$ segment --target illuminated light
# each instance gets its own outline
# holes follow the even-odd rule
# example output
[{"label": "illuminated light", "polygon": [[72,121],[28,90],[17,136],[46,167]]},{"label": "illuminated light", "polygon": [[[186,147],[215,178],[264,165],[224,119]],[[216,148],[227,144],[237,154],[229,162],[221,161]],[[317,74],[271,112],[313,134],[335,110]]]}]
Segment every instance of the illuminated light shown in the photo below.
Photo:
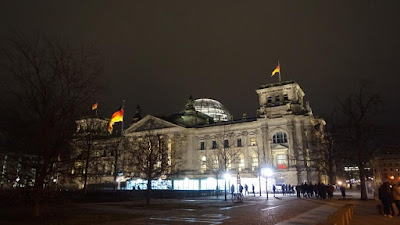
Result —
[{"label": "illuminated light", "polygon": [[342,185],[342,181],[338,181],[337,183],[338,185]]},{"label": "illuminated light", "polygon": [[228,180],[230,179],[230,174],[229,173],[225,173],[224,176],[225,179]]},{"label": "illuminated light", "polygon": [[208,177],[207,180],[209,182],[214,182],[216,179],[212,177]]},{"label": "illuminated light", "polygon": [[57,182],[57,181],[56,177],[54,180],[53,178],[53,182]]},{"label": "illuminated light", "polygon": [[273,172],[271,168],[263,168],[261,169],[261,173],[262,173],[264,177],[269,177],[273,175]]},{"label": "illuminated light", "polygon": [[138,183],[142,183],[144,181],[141,179],[137,179],[136,183],[137,182]]},{"label": "illuminated light", "polygon": [[393,176],[389,176],[389,179],[394,180],[395,177],[392,175]]}]

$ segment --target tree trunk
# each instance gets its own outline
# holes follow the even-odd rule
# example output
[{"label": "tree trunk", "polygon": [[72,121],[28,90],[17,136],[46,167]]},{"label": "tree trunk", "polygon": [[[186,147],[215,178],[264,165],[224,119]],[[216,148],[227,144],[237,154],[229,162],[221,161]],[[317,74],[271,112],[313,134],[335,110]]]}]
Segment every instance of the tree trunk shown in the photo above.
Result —
[{"label": "tree trunk", "polygon": [[359,166],[359,173],[361,184],[361,200],[368,200],[368,198],[366,190],[365,173],[365,169],[363,164],[361,162]]},{"label": "tree trunk", "polygon": [[216,195],[218,199],[219,197],[219,189],[218,180],[218,176],[216,176],[217,185],[216,186]]},{"label": "tree trunk", "polygon": [[87,154],[85,166],[84,182],[84,196],[86,196],[87,190],[87,182],[88,170],[89,164],[90,150],[90,146],[87,153]]},{"label": "tree trunk", "polygon": [[147,183],[146,198],[146,205],[148,206],[150,205],[151,191],[152,191],[151,188],[151,180],[152,179],[148,178]]},{"label": "tree trunk", "polygon": [[225,189],[225,194],[224,192],[225,197],[225,201],[227,201],[227,196],[226,183],[226,178],[225,180],[225,185],[224,183]]},{"label": "tree trunk", "polygon": [[35,179],[35,184],[33,196],[33,201],[32,216],[37,218],[38,217],[40,216],[40,203],[42,196],[43,186],[44,180],[44,176],[41,174],[39,174]]}]

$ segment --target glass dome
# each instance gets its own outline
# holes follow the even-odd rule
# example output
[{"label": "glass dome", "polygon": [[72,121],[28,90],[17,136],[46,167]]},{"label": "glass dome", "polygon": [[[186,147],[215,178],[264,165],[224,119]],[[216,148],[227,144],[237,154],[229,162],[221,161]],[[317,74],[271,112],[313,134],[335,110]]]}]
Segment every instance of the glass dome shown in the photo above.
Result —
[{"label": "glass dome", "polygon": [[195,99],[194,104],[195,110],[205,114],[211,117],[212,117],[215,122],[222,121],[229,121],[231,117],[231,115],[227,109],[219,102],[215,100],[211,99],[202,98],[200,99]]}]

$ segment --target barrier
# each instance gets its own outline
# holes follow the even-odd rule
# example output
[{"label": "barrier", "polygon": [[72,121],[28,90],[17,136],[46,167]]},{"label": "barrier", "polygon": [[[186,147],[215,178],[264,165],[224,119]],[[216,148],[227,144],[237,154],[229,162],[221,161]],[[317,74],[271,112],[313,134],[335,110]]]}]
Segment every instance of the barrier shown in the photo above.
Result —
[{"label": "barrier", "polygon": [[347,204],[341,207],[336,211],[332,214],[328,216],[327,221],[328,222],[321,222],[316,225],[350,225],[350,220],[351,220],[354,213],[355,206],[353,205],[355,204]]}]

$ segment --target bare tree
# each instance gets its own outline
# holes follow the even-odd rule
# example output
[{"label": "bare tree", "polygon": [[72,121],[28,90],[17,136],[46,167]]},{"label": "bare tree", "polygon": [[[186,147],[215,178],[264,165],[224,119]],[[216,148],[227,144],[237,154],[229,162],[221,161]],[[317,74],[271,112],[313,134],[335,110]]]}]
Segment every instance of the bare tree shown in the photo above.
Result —
[{"label": "bare tree", "polygon": [[336,184],[336,163],[340,160],[341,156],[338,152],[336,147],[335,147],[333,138],[331,132],[327,132],[323,130],[323,125],[319,123],[315,124],[313,129],[311,129],[311,134],[310,141],[311,149],[306,158],[310,165],[314,167],[319,171],[328,176],[329,182],[331,184]]},{"label": "bare tree", "polygon": [[[235,139],[234,132],[231,131],[229,125],[223,125],[223,129],[222,133],[215,135],[213,144],[212,149],[214,149],[214,154],[217,156],[219,164],[219,169],[214,171],[219,175],[222,173],[227,173],[232,167],[235,163],[239,157],[241,152],[238,148],[235,147]],[[225,191],[224,195],[225,201],[227,200],[226,183],[226,178],[225,181]]]},{"label": "bare tree", "polygon": [[111,164],[113,169],[114,169],[113,173],[114,177],[114,191],[118,190],[117,189],[118,183],[118,177],[119,173],[123,167],[122,163],[121,162],[123,153],[125,148],[127,144],[125,139],[121,137],[114,137],[108,141],[109,145],[107,146],[111,149],[112,160]]},{"label": "bare tree", "polygon": [[150,201],[152,189],[152,180],[159,178],[162,176],[167,174],[170,169],[170,165],[168,165],[168,152],[167,141],[163,135],[154,132],[149,129],[146,134],[140,137],[136,137],[131,140],[131,147],[129,152],[132,158],[131,162],[138,176],[147,180],[147,188],[146,201],[147,205],[150,205]]},{"label": "bare tree", "polygon": [[86,196],[87,191],[88,175],[90,178],[91,175],[97,178],[99,174],[98,171],[98,156],[99,158],[98,149],[99,144],[98,142],[107,137],[106,128],[106,121],[98,118],[93,118],[85,118],[77,121],[78,128],[76,133],[75,133],[73,142],[74,151],[78,153],[75,159],[71,160],[72,162],[79,161],[83,161],[84,167],[83,181],[84,185],[83,190],[84,195]]},{"label": "bare tree", "polygon": [[7,104],[2,104],[1,112],[8,112],[2,118],[0,127],[2,128],[7,140],[12,140],[13,145],[8,145],[6,149],[18,150],[31,157],[35,163],[34,168],[35,172],[33,204],[33,215],[37,217],[40,212],[40,203],[45,182],[50,178],[53,163],[58,162],[58,155],[65,156],[70,150],[70,142],[76,129],[75,121],[88,107],[99,89],[98,84],[100,69],[99,58],[95,51],[84,47],[77,50],[72,49],[66,44],[42,39],[30,40],[20,33],[15,33],[14,38],[10,39],[10,44],[5,51],[6,59],[4,64],[11,74],[7,96]]},{"label": "bare tree", "polygon": [[382,112],[382,103],[383,103],[379,94],[373,91],[367,81],[362,81],[357,91],[347,96],[344,101],[340,101],[340,106],[341,120],[335,135],[337,144],[338,142],[341,148],[346,149],[347,151],[358,166],[361,184],[361,200],[367,200],[366,183],[365,181],[366,177],[366,167],[374,153],[378,149],[380,142],[380,135],[378,123],[377,124],[378,117]]}]

